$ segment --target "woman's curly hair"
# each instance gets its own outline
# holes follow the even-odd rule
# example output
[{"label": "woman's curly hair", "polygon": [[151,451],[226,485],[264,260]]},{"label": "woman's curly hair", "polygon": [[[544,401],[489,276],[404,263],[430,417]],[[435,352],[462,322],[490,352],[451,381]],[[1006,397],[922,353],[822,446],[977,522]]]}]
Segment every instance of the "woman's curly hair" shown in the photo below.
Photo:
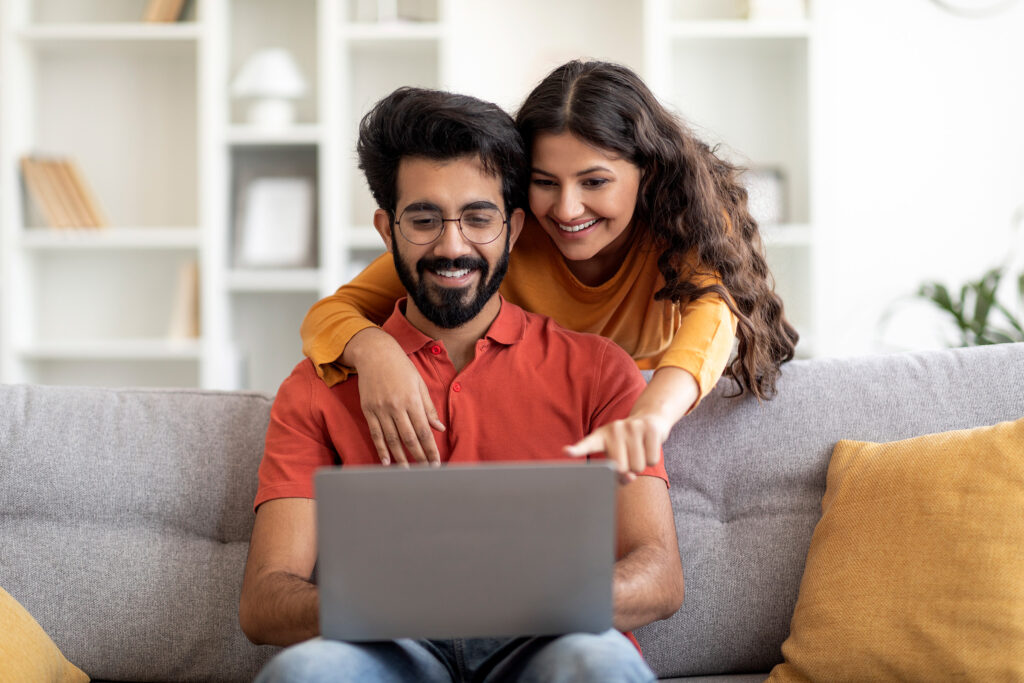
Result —
[{"label": "woman's curly hair", "polygon": [[[774,280],[768,268],[758,227],[747,206],[747,192],[737,178],[744,170],[722,159],[660,104],[639,76],[626,67],[608,62],[575,60],[556,68],[530,93],[515,117],[529,151],[538,135],[569,132],[585,142],[634,163],[642,173],[634,219],[639,227],[647,231],[662,251],[657,262],[666,284],[654,297],[684,303],[716,292],[738,318],[738,350],[724,373],[737,382],[740,394],[748,390],[760,399],[775,396],[780,364],[792,359],[799,335],[785,317],[782,299],[774,292]],[[716,274],[722,284],[698,285]]]}]

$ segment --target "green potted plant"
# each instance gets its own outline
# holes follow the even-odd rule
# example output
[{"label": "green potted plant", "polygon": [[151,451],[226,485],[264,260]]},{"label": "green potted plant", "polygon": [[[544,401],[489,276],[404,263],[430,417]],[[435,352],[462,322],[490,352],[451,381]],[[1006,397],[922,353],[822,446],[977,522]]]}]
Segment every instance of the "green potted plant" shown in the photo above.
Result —
[{"label": "green potted plant", "polygon": [[[953,319],[960,336],[960,346],[970,346],[1024,341],[1024,320],[999,301],[997,295],[1000,284],[1006,274],[1005,267],[998,267],[989,270],[978,279],[964,284],[955,298],[945,285],[934,281],[922,284],[915,295],[930,302]],[[1021,304],[1018,310],[1024,310],[1024,272],[1016,276],[1016,292]]]}]

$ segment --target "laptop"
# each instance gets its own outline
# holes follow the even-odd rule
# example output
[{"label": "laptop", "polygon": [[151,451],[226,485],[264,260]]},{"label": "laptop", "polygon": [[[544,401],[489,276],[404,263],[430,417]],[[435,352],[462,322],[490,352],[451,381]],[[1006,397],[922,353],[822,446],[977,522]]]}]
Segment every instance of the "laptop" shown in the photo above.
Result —
[{"label": "laptop", "polygon": [[611,463],[601,460],[592,462],[527,464],[519,463],[450,465],[441,468],[353,467],[323,468],[315,476],[319,554],[318,567],[321,636],[351,642],[415,638],[503,637],[604,631],[612,627],[612,581],[615,552],[617,478]]}]

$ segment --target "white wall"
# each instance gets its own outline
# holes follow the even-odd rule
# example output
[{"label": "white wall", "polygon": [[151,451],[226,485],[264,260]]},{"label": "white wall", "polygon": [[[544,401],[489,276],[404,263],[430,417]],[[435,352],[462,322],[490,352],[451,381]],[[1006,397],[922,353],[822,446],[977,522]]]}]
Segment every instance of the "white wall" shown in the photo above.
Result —
[{"label": "white wall", "polygon": [[627,0],[522,0],[508,1],[452,0],[453,33],[466,36],[481,46],[476,59],[455,64],[451,88],[497,103],[513,113],[531,89],[556,66],[575,58],[590,58],[623,63],[640,72],[643,58],[640,40],[642,32],[642,2]]},{"label": "white wall", "polygon": [[878,324],[883,312],[902,296],[914,292],[923,279],[938,279],[957,286],[1001,261],[1009,244],[1014,213],[1024,204],[1024,5],[1019,1],[1007,11],[988,19],[963,19],[947,14],[926,0],[819,0],[820,128],[817,132],[819,198],[817,220],[823,228],[819,262],[820,351],[827,355],[857,354],[896,348],[918,348],[941,345],[928,316],[903,306],[883,339],[878,337]]}]

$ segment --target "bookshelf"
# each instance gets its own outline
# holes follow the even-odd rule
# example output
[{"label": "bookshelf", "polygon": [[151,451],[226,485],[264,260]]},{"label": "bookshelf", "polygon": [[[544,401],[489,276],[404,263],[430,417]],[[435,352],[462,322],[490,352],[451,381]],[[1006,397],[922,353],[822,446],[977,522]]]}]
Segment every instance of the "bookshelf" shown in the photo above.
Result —
[{"label": "bookshelf", "polygon": [[772,19],[745,18],[743,4],[724,0],[646,0],[644,8],[645,64],[646,79],[660,98],[692,124],[699,137],[713,145],[720,144],[720,153],[745,168],[768,169],[781,177],[781,220],[760,221],[767,257],[789,318],[801,334],[797,355],[813,356],[818,303],[814,299],[816,231],[814,216],[815,114],[816,44],[813,0],[807,0],[805,17]]},{"label": "bookshelf", "polygon": [[[0,167],[0,380],[7,382],[156,385],[273,391],[301,356],[297,327],[309,306],[384,250],[369,221],[372,205],[354,163],[352,129],[371,103],[399,84],[445,85],[447,0],[402,1],[397,8],[407,16],[377,21],[364,0],[195,0],[178,22],[143,22],[151,0],[3,0],[0,4]],[[301,178],[310,186],[309,259],[284,265],[243,259],[242,232],[253,230],[244,213],[254,179]],[[19,160],[29,154],[67,158],[77,164],[107,213],[108,226],[91,230],[42,227],[24,200]],[[293,121],[272,128],[251,121],[245,100],[231,95],[232,82],[251,55],[272,46],[288,50],[309,87],[295,102]],[[182,270],[198,263],[199,336],[175,340],[169,332]]]},{"label": "bookshelf", "polygon": [[[191,15],[173,24],[148,24],[140,21],[145,3],[6,0],[0,4],[0,64],[3,78],[0,180],[3,304],[0,314],[0,372],[4,381],[194,386],[201,383],[202,339],[171,339],[170,324],[181,270],[204,257],[200,208],[205,198],[205,170],[200,162],[202,51],[205,39],[201,17]],[[100,199],[103,220],[86,221],[73,217],[61,224],[107,226],[87,228],[40,227],[48,222],[28,215],[32,203],[23,201],[20,159],[34,155],[71,160],[81,170],[93,197]]]},{"label": "bookshelf", "polygon": [[[232,0],[226,4],[227,19],[223,26],[229,74],[237,73],[249,55],[267,46],[283,46],[291,52],[309,85],[309,93],[298,101],[293,124],[271,131],[250,124],[238,102],[230,104],[222,155],[227,159],[231,203],[223,207],[227,231],[222,242],[229,244],[228,265],[222,296],[228,315],[224,334],[233,353],[221,385],[273,392],[301,356],[298,326],[310,306],[360,270],[384,249],[370,222],[374,206],[355,163],[354,133],[358,120],[374,102],[398,85],[444,86],[447,0],[414,3],[420,19],[377,21],[364,10],[373,4],[355,0],[299,0],[286,5],[272,0]],[[316,189],[313,252],[309,261],[292,267],[246,267],[238,262],[238,200],[247,178],[282,173],[281,169],[311,179]]]},{"label": "bookshelf", "polygon": [[[517,3],[476,3],[471,0],[399,0],[400,16],[377,20],[375,0],[193,0],[181,21],[160,23],[141,21],[150,0],[0,0],[0,357],[0,382],[193,386],[273,392],[301,356],[298,326],[309,307],[384,251],[370,220],[375,207],[355,162],[354,139],[358,121],[373,103],[398,85],[450,88],[490,99],[512,110],[550,68],[572,57],[591,56],[626,63],[643,74],[661,98],[694,123],[705,140],[724,142],[742,164],[780,168],[785,179],[786,221],[764,228],[768,256],[792,317],[803,335],[800,353],[811,354],[815,316],[813,256],[816,243],[814,200],[814,19],[767,23],[740,20],[734,0],[644,0],[633,5],[615,0],[523,0]],[[26,218],[18,162],[28,154],[74,159],[105,211],[107,227],[87,230],[42,228]],[[253,179],[300,177],[309,189],[308,219],[294,223],[307,230],[308,254],[285,263],[239,258]],[[307,85],[289,121],[270,127],[250,120],[250,100],[232,95],[233,82],[253,55],[271,48],[285,48]],[[199,336],[174,339],[172,319],[180,308],[181,272],[197,263]],[[488,46],[464,36],[521,34],[528,32],[537,49]]]}]

